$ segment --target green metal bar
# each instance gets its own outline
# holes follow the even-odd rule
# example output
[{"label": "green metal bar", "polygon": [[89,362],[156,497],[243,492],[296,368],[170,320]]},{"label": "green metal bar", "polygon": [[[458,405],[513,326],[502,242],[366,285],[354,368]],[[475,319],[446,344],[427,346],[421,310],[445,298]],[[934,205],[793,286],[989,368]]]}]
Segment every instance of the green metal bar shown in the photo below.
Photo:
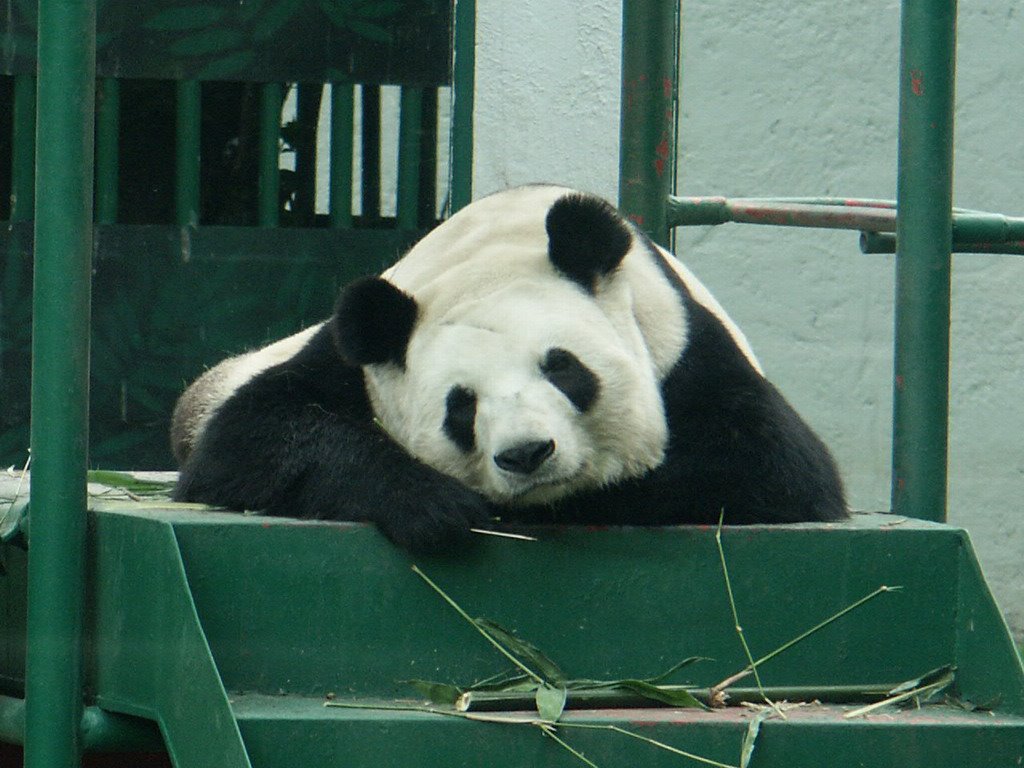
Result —
[{"label": "green metal bar", "polygon": [[35,78],[29,75],[17,75],[14,80],[13,108],[12,167],[12,191],[10,220],[14,222],[31,220],[34,214],[35,144],[36,104],[36,85]]},{"label": "green metal bar", "polygon": [[[1003,241],[984,241],[974,242],[957,240],[955,233],[952,248],[953,253],[979,254],[1024,255],[1024,239]],[[892,254],[896,252],[896,238],[894,234],[864,231],[860,236],[860,251],[865,254]]]},{"label": "green metal bar", "polygon": [[[83,751],[123,752],[128,751],[164,752],[164,744],[157,725],[149,720],[112,713],[95,706],[84,707],[80,729]],[[0,695],[0,742],[24,744],[25,714],[26,700]]]},{"label": "green metal bar", "polygon": [[423,88],[411,86],[405,86],[401,89],[398,167],[397,202],[397,217],[399,228],[414,229],[418,226],[421,148],[421,129],[423,105]]},{"label": "green metal bar", "polygon": [[378,223],[380,218],[381,168],[380,154],[381,146],[381,95],[380,86],[363,84],[362,88],[361,111],[361,216],[364,223],[372,226]]},{"label": "green metal bar", "polygon": [[40,0],[38,29],[37,174],[33,302],[31,440],[33,461],[31,495],[31,540],[28,558],[25,767],[78,766],[81,751],[83,613],[85,585],[86,480],[88,429],[90,281],[92,245],[95,73],[95,0]]},{"label": "green metal bar", "polygon": [[114,78],[104,78],[99,82],[97,106],[96,169],[96,221],[101,224],[111,224],[116,222],[118,210],[118,175],[120,94],[119,81]]},{"label": "green metal bar", "polygon": [[676,130],[675,123],[677,95],[679,4],[660,0],[624,0],[622,28],[622,81],[620,125],[619,206],[623,213],[660,244],[668,246],[670,234],[666,216],[666,201],[674,186]]},{"label": "green metal bar", "polygon": [[896,231],[896,210],[877,206],[861,207],[842,205],[781,201],[762,199],[730,199],[719,197],[685,198],[669,196],[667,202],[666,220],[669,227],[696,225],[711,225],[734,222],[765,225],[883,231]]},{"label": "green metal bar", "polygon": [[348,83],[333,83],[331,87],[331,138],[329,204],[331,226],[337,228],[350,228],[352,224],[352,198],[354,127],[354,86]]},{"label": "green metal bar", "polygon": [[177,83],[176,117],[176,175],[175,184],[176,222],[182,227],[196,227],[199,221],[200,191],[200,141],[201,119],[201,86],[198,80],[184,80]]},{"label": "green metal bar", "polygon": [[903,0],[901,28],[898,174],[897,197],[899,214],[897,228],[892,485],[892,510],[900,515],[942,521],[946,517],[951,233],[952,219],[953,114],[956,8],[955,0]]},{"label": "green metal bar", "polygon": [[281,113],[284,93],[283,85],[277,83],[267,83],[262,86],[260,116],[259,159],[259,187],[258,220],[261,227],[276,227],[279,222],[280,192],[280,174],[279,170]]},{"label": "green metal bar", "polygon": [[473,117],[475,78],[475,54],[476,0],[454,0],[452,98],[450,158],[450,213],[454,213],[469,204],[472,198],[473,151],[474,130]]}]

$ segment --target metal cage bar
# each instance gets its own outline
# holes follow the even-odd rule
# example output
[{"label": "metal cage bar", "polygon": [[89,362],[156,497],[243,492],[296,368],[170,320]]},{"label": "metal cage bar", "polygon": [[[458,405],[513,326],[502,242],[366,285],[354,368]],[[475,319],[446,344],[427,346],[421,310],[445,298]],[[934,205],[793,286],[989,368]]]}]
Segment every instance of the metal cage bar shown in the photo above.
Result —
[{"label": "metal cage bar", "polygon": [[276,227],[279,221],[280,173],[279,169],[281,114],[284,95],[283,86],[279,83],[267,83],[262,86],[260,105],[259,158],[259,179],[258,222],[261,227]]},{"label": "metal cage bar", "polygon": [[397,202],[397,222],[400,227],[413,230],[418,226],[419,210],[420,175],[423,98],[423,89],[412,86],[403,86],[401,90],[399,136]]},{"label": "metal cage bar", "polygon": [[350,228],[352,224],[353,143],[354,139],[354,88],[352,84],[334,82],[331,87],[331,122],[329,200],[330,223],[333,228]]},{"label": "metal cage bar", "polygon": [[35,146],[36,104],[36,79],[29,75],[17,75],[14,80],[13,111],[11,202],[10,221],[15,222],[31,220],[34,214]]},{"label": "metal cage bar", "polygon": [[622,83],[620,117],[619,206],[623,213],[660,244],[667,245],[670,237],[665,204],[674,187],[676,131],[675,122],[677,97],[680,3],[661,0],[624,0],[622,14]]},{"label": "metal cage bar", "polygon": [[897,201],[894,381],[892,483],[892,511],[911,517],[943,521],[946,515],[947,471],[951,236],[956,0],[903,0],[901,30]]},{"label": "metal cage bar", "polygon": [[109,224],[116,222],[118,213],[119,175],[120,82],[115,78],[105,78],[100,81],[97,94],[96,139],[96,223]]},{"label": "metal cage bar", "polygon": [[472,198],[473,152],[473,114],[475,79],[475,44],[476,0],[454,0],[453,33],[452,113],[450,135],[449,172],[450,190],[449,207],[452,214],[469,204]]},{"label": "metal cage bar", "polygon": [[177,224],[184,227],[196,227],[199,221],[200,186],[201,83],[196,80],[182,80],[176,84],[176,153],[175,204]]},{"label": "metal cage bar", "polygon": [[78,765],[81,751],[83,611],[85,592],[86,475],[88,443],[89,343],[92,242],[95,74],[95,0],[39,0],[37,170],[34,268],[31,409],[32,481],[31,492],[31,545],[29,553],[26,677],[26,768],[43,768]]}]

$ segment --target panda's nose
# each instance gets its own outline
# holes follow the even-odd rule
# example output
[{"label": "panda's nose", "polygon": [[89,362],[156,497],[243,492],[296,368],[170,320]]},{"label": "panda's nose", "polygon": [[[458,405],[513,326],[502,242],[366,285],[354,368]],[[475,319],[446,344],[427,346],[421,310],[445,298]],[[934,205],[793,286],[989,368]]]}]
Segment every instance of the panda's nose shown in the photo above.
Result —
[{"label": "panda's nose", "polygon": [[530,474],[538,468],[554,453],[555,445],[553,440],[546,441],[530,441],[505,450],[494,456],[494,462],[500,468],[506,471],[518,474]]}]

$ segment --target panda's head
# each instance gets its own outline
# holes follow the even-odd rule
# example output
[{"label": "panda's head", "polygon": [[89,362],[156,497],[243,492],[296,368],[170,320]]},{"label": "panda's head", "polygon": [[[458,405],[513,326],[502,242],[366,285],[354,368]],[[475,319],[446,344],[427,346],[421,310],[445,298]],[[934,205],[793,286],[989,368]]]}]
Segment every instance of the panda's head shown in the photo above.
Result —
[{"label": "panda's head", "polygon": [[364,366],[368,391],[382,428],[416,457],[501,504],[537,504],[645,472],[662,462],[667,435],[657,368],[634,316],[631,284],[619,275],[623,260],[634,248],[638,236],[608,204],[594,197],[570,193],[538,206],[535,194],[524,208],[509,211],[508,202],[450,221],[418,245],[386,277],[360,280],[343,290],[332,322],[338,349],[348,362]]}]

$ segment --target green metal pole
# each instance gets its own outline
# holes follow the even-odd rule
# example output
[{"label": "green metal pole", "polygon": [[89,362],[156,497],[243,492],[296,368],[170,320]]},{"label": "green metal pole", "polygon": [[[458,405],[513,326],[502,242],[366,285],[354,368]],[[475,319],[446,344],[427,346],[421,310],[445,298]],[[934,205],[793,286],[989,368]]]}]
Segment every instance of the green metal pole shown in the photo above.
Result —
[{"label": "green metal pole", "polygon": [[34,186],[36,103],[36,82],[34,77],[27,75],[16,75],[14,85],[12,156],[12,188],[10,221],[15,222],[31,220],[34,214]]},{"label": "green metal pole", "polygon": [[280,172],[279,170],[281,113],[284,93],[283,86],[278,83],[268,83],[263,85],[261,97],[259,151],[259,188],[258,219],[261,227],[276,227],[279,222]]},{"label": "green metal pole", "polygon": [[201,86],[199,81],[193,80],[178,81],[176,88],[176,166],[175,188],[176,222],[180,227],[196,227],[199,221],[200,193],[200,170]]},{"label": "green metal pole", "polygon": [[26,674],[26,768],[77,767],[81,752],[80,725],[82,717],[82,650],[85,560],[90,291],[92,226],[95,75],[95,0],[39,0],[37,170],[33,306],[31,436],[32,451],[31,524],[29,557]]},{"label": "green metal pole", "polygon": [[473,151],[473,114],[475,79],[475,46],[476,0],[455,0],[453,19],[453,55],[450,163],[450,212],[454,213],[469,204],[472,198]]},{"label": "green metal pole", "polygon": [[667,0],[624,0],[622,28],[622,85],[620,115],[619,205],[623,213],[660,244],[667,245],[669,240],[666,212],[667,199],[674,186],[676,132],[675,127],[678,69],[678,38],[680,19],[680,3]]},{"label": "green metal pole", "polygon": [[946,515],[950,293],[950,267],[952,203],[953,128],[956,0],[906,0],[902,3],[900,68],[897,247],[896,266],[892,511],[911,517],[943,521]]},{"label": "green metal pole", "polygon": [[331,226],[335,228],[352,228],[352,219],[353,148],[354,144],[354,89],[352,84],[335,82],[331,87],[331,139],[329,205]]},{"label": "green metal pole", "polygon": [[115,78],[104,78],[99,86],[97,109],[96,172],[96,219],[99,224],[110,224],[116,222],[118,210],[118,192],[119,118],[120,106],[119,81]]},{"label": "green metal pole", "polygon": [[418,225],[419,209],[419,200],[422,121],[423,89],[415,86],[403,86],[401,91],[399,141],[397,205],[397,215],[398,227],[406,229],[416,229]]}]

